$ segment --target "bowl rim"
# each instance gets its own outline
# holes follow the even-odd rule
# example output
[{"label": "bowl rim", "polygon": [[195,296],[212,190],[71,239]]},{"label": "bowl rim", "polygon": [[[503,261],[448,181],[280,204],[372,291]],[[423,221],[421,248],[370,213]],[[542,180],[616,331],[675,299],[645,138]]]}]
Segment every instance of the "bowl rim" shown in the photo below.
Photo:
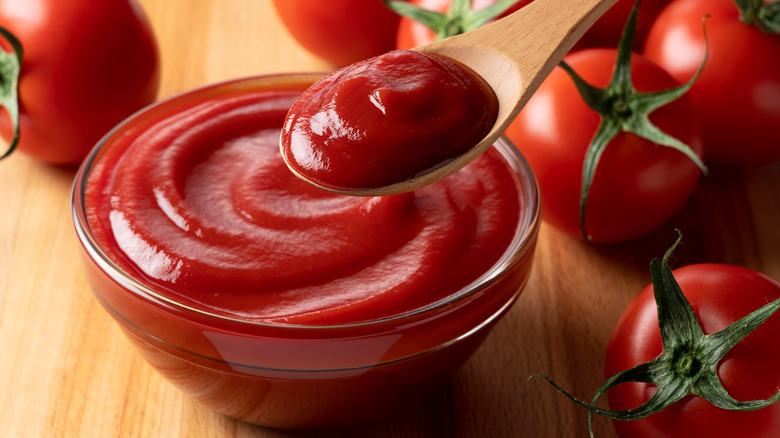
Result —
[{"label": "bowl rim", "polygon": [[[283,84],[299,84],[305,81],[314,81],[325,75],[319,73],[283,73],[245,77],[194,88],[153,103],[129,116],[104,135],[92,149],[78,169],[73,182],[71,193],[71,218],[79,241],[91,260],[107,275],[136,297],[144,298],[186,314],[191,313],[214,320],[244,326],[312,330],[356,328],[391,322],[398,322],[436,311],[472,297],[504,277],[532,249],[537,237],[541,221],[541,200],[538,182],[529,163],[513,143],[504,134],[497,140],[494,146],[513,171],[519,186],[518,195],[521,201],[520,217],[512,240],[500,258],[484,273],[457,291],[431,303],[403,312],[377,318],[352,322],[331,324],[311,324],[275,322],[251,320],[213,312],[194,306],[182,303],[134,277],[118,266],[100,246],[93,234],[86,215],[86,184],[101,152],[114,136],[139,117],[153,110],[171,105],[181,100],[209,92],[218,92],[221,87],[227,90],[239,90],[254,87],[270,87]],[[102,299],[101,293],[93,287],[93,291]]]}]

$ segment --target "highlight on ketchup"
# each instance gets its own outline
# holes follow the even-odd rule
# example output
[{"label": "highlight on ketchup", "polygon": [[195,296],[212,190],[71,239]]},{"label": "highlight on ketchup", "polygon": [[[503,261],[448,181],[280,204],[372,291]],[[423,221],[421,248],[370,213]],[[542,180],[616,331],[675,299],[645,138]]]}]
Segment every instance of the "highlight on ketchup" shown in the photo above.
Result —
[{"label": "highlight on ketchup", "polygon": [[323,188],[350,191],[373,189],[403,182],[442,166],[475,146],[492,128],[498,112],[498,101],[492,89],[481,77],[466,66],[443,56],[404,50],[396,50],[346,67],[333,73],[306,90],[292,106],[282,129],[281,146],[284,160],[295,173]]}]

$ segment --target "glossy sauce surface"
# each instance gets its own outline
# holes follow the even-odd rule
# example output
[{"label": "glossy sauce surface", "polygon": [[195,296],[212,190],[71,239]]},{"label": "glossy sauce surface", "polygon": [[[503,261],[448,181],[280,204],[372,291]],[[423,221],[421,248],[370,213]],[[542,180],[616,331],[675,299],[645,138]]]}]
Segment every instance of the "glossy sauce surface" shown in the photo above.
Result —
[{"label": "glossy sauce surface", "polygon": [[277,147],[281,126],[288,109],[308,84],[296,84],[276,89],[265,88],[211,96],[142,120],[103,151],[86,188],[86,209],[90,227],[111,260],[133,276],[167,296],[194,307],[244,320],[314,325],[355,322],[394,315],[440,300],[476,280],[502,256],[516,232],[520,207],[515,176],[499,153],[492,149],[458,173],[418,191],[395,196],[362,198],[338,195],[315,188],[295,177],[286,167]]},{"label": "glossy sauce surface", "polygon": [[346,191],[372,189],[403,182],[440,167],[469,150],[489,132],[497,116],[498,101],[491,87],[478,75],[467,67],[446,57],[403,50],[398,50],[351,65],[336,72],[310,87],[292,107],[285,121],[281,139],[283,157],[293,171],[307,180],[327,189]]}]

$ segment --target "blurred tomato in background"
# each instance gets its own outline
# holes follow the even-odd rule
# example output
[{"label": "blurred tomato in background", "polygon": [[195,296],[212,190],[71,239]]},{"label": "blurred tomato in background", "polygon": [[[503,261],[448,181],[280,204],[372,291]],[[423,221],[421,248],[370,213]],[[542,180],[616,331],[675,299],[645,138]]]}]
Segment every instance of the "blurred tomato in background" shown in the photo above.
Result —
[{"label": "blurred tomato in background", "polygon": [[[101,137],[123,119],[156,99],[160,80],[160,63],[157,42],[146,15],[136,0],[95,1],[91,0],[0,0],[0,26],[11,32],[22,44],[24,55],[19,79],[18,94],[21,132],[18,150],[43,161],[58,164],[77,164],[83,159]],[[7,142],[13,138],[14,128],[9,116],[0,117],[0,133]],[[3,47],[7,52],[11,47],[3,42]]]},{"label": "blurred tomato in background", "polygon": [[[429,43],[436,39],[436,35],[434,31],[421,23],[409,17],[402,17],[398,26],[398,31],[396,43],[396,48],[401,49],[409,49]],[[453,0],[410,0],[409,3],[420,8],[441,13],[445,13],[450,10]],[[497,2],[497,0],[471,0],[471,11],[479,11]],[[520,9],[524,6],[532,2],[534,0],[518,0],[516,4],[511,7],[497,18],[502,18]]]},{"label": "blurred tomato in background", "polygon": [[287,30],[301,46],[314,55],[338,67],[345,66],[367,58],[379,55],[395,48],[395,41],[399,17],[385,6],[381,0],[273,0],[278,15]]},{"label": "blurred tomato in background", "polygon": [[[647,57],[661,66],[679,81],[684,82],[691,78],[704,58],[708,42],[709,54],[703,72],[689,92],[703,126],[707,162],[732,165],[761,165],[780,159],[780,34],[762,27],[760,12],[742,13],[733,0],[677,0],[666,8],[650,29],[644,52]],[[755,22],[745,22],[742,18],[755,16]]]}]

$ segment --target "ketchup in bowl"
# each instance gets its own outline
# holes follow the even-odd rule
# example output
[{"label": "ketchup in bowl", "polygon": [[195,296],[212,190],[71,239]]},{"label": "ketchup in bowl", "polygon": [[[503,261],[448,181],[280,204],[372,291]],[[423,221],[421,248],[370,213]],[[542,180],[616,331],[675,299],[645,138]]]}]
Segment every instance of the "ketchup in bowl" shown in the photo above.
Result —
[{"label": "ketchup in bowl", "polygon": [[384,416],[435,389],[469,358],[495,323],[510,307],[527,281],[539,224],[538,192],[531,170],[513,146],[502,140],[464,169],[437,183],[411,193],[375,198],[336,195],[301,181],[286,168],[278,146],[281,125],[292,104],[320,75],[277,75],[238,80],[195,90],[159,103],[131,117],[106,136],[85,161],[75,180],[72,205],[75,228],[81,245],[86,275],[97,298],[146,358],[166,378],[205,405],[234,418],[266,426],[286,428],[324,427]]}]

